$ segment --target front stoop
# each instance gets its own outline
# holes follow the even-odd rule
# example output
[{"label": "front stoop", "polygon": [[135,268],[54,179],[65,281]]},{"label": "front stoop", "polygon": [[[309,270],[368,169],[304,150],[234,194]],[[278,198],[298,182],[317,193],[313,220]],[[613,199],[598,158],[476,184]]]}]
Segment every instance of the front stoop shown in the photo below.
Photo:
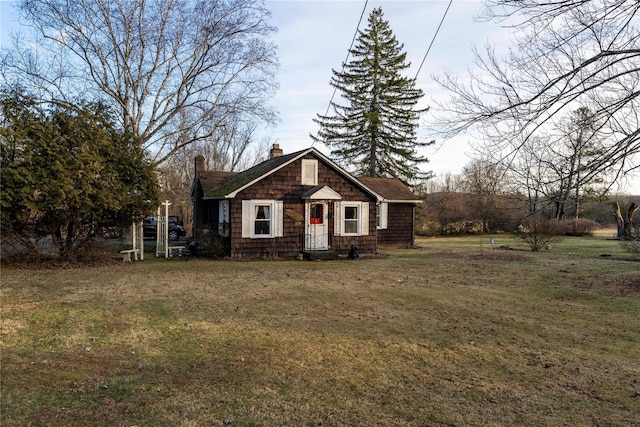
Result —
[{"label": "front stoop", "polygon": [[331,250],[322,250],[320,251],[302,251],[302,255],[304,260],[338,260],[338,252]]}]

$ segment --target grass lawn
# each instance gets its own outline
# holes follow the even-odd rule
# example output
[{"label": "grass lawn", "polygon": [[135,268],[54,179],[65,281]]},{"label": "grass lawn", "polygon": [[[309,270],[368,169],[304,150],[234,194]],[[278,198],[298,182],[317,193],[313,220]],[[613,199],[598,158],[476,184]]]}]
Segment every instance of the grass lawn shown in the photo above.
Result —
[{"label": "grass lawn", "polygon": [[522,243],[497,234],[492,245],[489,236],[418,240],[419,249],[387,250],[382,257],[349,261],[231,261],[146,259],[142,262],[109,266],[51,270],[29,270],[3,266],[1,286],[1,426],[219,426],[479,426],[640,426],[640,264],[603,236],[563,239],[546,252],[530,253]]}]

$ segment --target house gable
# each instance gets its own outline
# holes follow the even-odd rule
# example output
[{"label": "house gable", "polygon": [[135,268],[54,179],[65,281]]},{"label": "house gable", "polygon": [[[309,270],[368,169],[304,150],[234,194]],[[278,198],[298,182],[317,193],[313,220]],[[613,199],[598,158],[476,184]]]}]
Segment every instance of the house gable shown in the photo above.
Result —
[{"label": "house gable", "polygon": [[[344,178],[364,191],[369,193],[378,200],[381,200],[381,196],[370,188],[365,184],[352,176],[313,147],[308,149],[267,160],[245,171],[234,175],[225,180],[222,185],[204,191],[204,199],[235,198],[244,190],[258,183],[271,175],[303,158],[307,160],[312,159],[319,159],[318,172],[323,164],[333,170]],[[296,183],[301,184],[303,180],[302,175]],[[301,174],[302,167],[301,164],[297,167],[301,170],[296,175]],[[212,172],[215,174],[222,172]]]}]

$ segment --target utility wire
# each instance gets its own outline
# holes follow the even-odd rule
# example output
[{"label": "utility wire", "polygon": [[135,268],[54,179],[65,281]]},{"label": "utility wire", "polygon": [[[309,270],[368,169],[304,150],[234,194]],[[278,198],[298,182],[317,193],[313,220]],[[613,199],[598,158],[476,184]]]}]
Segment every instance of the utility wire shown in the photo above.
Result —
[{"label": "utility wire", "polygon": [[[344,72],[345,65],[348,60],[350,53],[356,39],[362,19],[367,8],[368,0],[366,0],[357,26],[352,39],[351,43],[344,61],[342,64],[342,68],[341,72]],[[326,110],[325,115],[326,116],[328,115],[330,108],[337,91],[337,88],[334,87],[334,90]],[[312,143],[312,147],[315,142],[315,139]]]},{"label": "utility wire", "polygon": [[440,22],[425,54],[418,70],[416,74],[415,78],[416,80],[428,55],[435,40],[446,17],[453,0],[450,0],[448,5],[444,13]]},{"label": "utility wire", "polygon": [[[439,24],[428,48],[424,56],[420,66],[416,74],[416,80],[428,55],[434,42],[447,15],[453,0],[450,0],[441,20]],[[342,65],[342,72],[344,72],[344,68],[349,57],[352,48],[358,33],[360,25],[368,4],[368,0],[366,0],[357,26],[352,39],[351,43],[344,61]],[[334,91],[333,92],[325,113],[325,116],[327,116],[329,112],[332,103],[338,89],[334,87]],[[312,146],[315,144],[315,140],[312,142]]]},{"label": "utility wire", "polygon": [[[341,72],[344,72],[344,68],[348,59],[358,33],[360,25],[368,4],[368,0],[365,0],[365,2],[359,21],[355,31],[349,48],[347,54],[343,63]],[[334,87],[334,90],[325,114],[325,116],[328,115],[329,110],[334,98],[336,94],[337,88]]]}]

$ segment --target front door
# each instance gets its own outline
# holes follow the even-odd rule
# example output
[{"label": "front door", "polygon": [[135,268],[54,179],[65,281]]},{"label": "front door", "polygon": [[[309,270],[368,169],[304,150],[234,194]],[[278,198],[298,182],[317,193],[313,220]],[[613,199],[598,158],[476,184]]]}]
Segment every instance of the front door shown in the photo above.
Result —
[{"label": "front door", "polygon": [[305,224],[306,222],[305,239],[305,250],[328,250],[328,205],[326,201],[307,201],[306,205]]}]

